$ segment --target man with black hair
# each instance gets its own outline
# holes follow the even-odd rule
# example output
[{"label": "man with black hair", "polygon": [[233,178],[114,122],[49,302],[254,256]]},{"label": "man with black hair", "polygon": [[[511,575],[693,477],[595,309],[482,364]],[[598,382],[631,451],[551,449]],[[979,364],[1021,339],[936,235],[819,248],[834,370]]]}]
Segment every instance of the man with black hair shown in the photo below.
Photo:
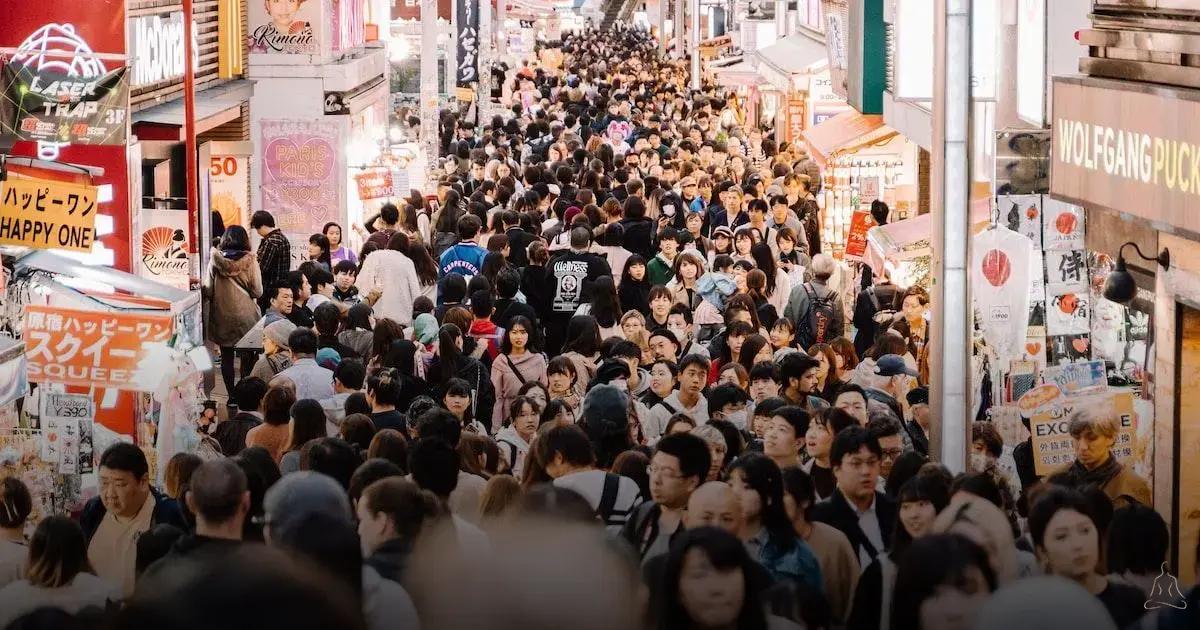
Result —
[{"label": "man with black hair", "polygon": [[812,413],[829,407],[828,403],[816,395],[818,379],[819,361],[802,352],[794,352],[786,354],[779,362],[779,369],[781,384],[781,395],[791,404],[799,406]]},{"label": "man with black hair", "polygon": [[545,464],[546,472],[553,480],[555,486],[576,492],[586,500],[611,534],[619,533],[636,506],[643,500],[636,482],[629,478],[597,468],[591,439],[579,425],[556,426],[536,439],[544,442],[544,451],[548,458]]},{"label": "man with black hair", "polygon": [[501,216],[505,235],[507,236],[510,249],[509,261],[514,267],[521,268],[528,264],[527,251],[528,245],[538,239],[535,235],[521,229],[518,212],[510,210],[503,210]]},{"label": "man with black hair", "polygon": [[325,412],[327,423],[327,435],[331,437],[338,436],[341,423],[345,416],[345,402],[352,395],[362,390],[366,377],[366,368],[362,360],[355,358],[349,358],[341,360],[333,371],[333,396],[319,400]]},{"label": "man with black hair", "polygon": [[882,453],[880,463],[880,483],[886,481],[897,459],[905,450],[901,427],[896,419],[888,412],[880,410],[871,413],[869,421],[866,426],[869,433],[879,442]]},{"label": "man with black hair", "polygon": [[334,281],[333,273],[315,265],[308,268],[305,276],[310,288],[310,296],[305,303],[308,309],[314,312],[319,305],[333,301]]},{"label": "man with black hair", "polygon": [[707,443],[699,437],[686,433],[677,433],[663,437],[657,444],[649,468],[651,500],[639,506],[622,529],[621,535],[637,552],[643,561],[668,552],[672,538],[684,530],[683,517],[691,495],[705,480],[711,465],[711,455]]},{"label": "man with black hair", "polygon": [[749,395],[755,405],[761,404],[764,400],[779,396],[780,391],[779,374],[778,366],[774,363],[763,361],[753,365],[749,373]]},{"label": "man with black hair", "polygon": [[348,260],[340,260],[335,264],[333,269],[334,283],[332,299],[343,304],[348,308],[362,301],[363,297],[355,285],[355,281],[358,273],[358,268],[356,264]]},{"label": "man with black hair", "polygon": [[747,406],[751,399],[747,393],[736,384],[728,383],[723,383],[711,389],[708,396],[708,405],[711,420],[721,419],[728,421],[741,431],[747,431],[749,427],[748,411]]},{"label": "man with black hair", "polygon": [[484,258],[488,252],[477,241],[483,224],[478,217],[472,214],[465,214],[458,220],[457,227],[459,242],[445,250],[442,254],[439,261],[440,268],[439,273],[443,277],[452,272],[457,272],[468,278],[477,275],[481,272]]},{"label": "man with black hair", "polygon": [[312,295],[311,285],[304,273],[298,270],[288,272],[285,278],[285,284],[292,290],[293,298],[293,304],[290,312],[286,317],[299,328],[311,329],[314,324],[312,311],[307,304],[309,299]]},{"label": "man with black hair", "polygon": [[359,356],[356,351],[341,343],[338,339],[338,333],[341,322],[341,311],[332,301],[318,305],[314,311],[314,322],[318,337],[318,349],[325,348],[330,348],[336,351],[342,359],[355,358]]},{"label": "man with black hair", "polygon": [[827,523],[837,528],[850,540],[860,561],[860,566],[868,566],[876,557],[887,549],[897,517],[897,506],[894,500],[876,490],[880,473],[882,450],[876,438],[864,427],[852,426],[842,430],[834,437],[830,456],[838,486],[830,498],[813,507],[812,520]]},{"label": "man with black hair", "polygon": [[139,446],[119,441],[106,449],[100,458],[98,471],[99,495],[89,500],[83,508],[79,521],[88,543],[88,559],[96,575],[120,586],[126,596],[133,593],[135,582],[136,543],[139,536],[158,524],[173,525],[185,531],[191,529],[177,502],[152,487],[146,455]]},{"label": "man with black hair", "polygon": [[399,208],[390,202],[387,202],[381,208],[378,216],[373,226],[375,230],[368,238],[366,242],[375,244],[377,248],[381,250],[386,249],[392,237],[396,232],[396,227],[400,220],[400,215]]},{"label": "man with black hair", "polygon": [[641,349],[636,343],[626,340],[620,340],[604,355],[623,362],[629,367],[630,372],[627,381],[629,393],[637,399],[650,389],[650,374],[647,369],[640,367],[641,357]]},{"label": "man with black hair", "polygon": [[702,393],[706,383],[710,365],[709,359],[702,356],[693,354],[684,356],[678,365],[678,374],[677,379],[679,387],[663,400],[651,408],[651,421],[647,431],[647,439],[653,439],[662,435],[671,417],[677,413],[688,414],[698,426],[707,423],[709,416],[708,404]]},{"label": "man with black hair", "polygon": [[653,259],[646,264],[646,277],[651,286],[666,285],[674,276],[674,262],[678,252],[678,231],[672,227],[663,227],[658,232],[658,252]]},{"label": "man with black hair", "polygon": [[[256,254],[261,273],[263,287],[279,286],[284,284],[284,279],[291,267],[291,244],[281,230],[277,229],[275,219],[269,212],[261,210],[254,213],[251,219],[251,229],[257,232],[262,239],[259,244]],[[259,302],[265,306],[265,298]]]},{"label": "man with black hair", "polygon": [[461,274],[457,272],[451,272],[439,281],[438,298],[439,302],[433,313],[440,324],[442,322],[447,311],[456,306],[462,306],[462,302],[466,299],[467,279]]},{"label": "man with black hair", "polygon": [[865,426],[869,421],[868,408],[869,408],[867,395],[862,387],[853,383],[844,383],[835,392],[833,403],[833,407],[845,411],[857,419],[860,425]]},{"label": "man with black hair", "polygon": [[546,272],[548,281],[551,287],[549,317],[545,323],[547,330],[547,353],[551,356],[558,354],[562,347],[568,323],[580,306],[590,299],[591,286],[600,277],[613,275],[611,268],[603,258],[589,251],[593,234],[587,227],[577,226],[570,231],[570,251],[550,261]]},{"label": "man with black hair", "polygon": [[774,461],[781,470],[790,467],[801,465],[799,454],[805,447],[811,417],[802,407],[791,405],[776,408],[767,423],[763,443],[763,453]]},{"label": "man with black hair", "polygon": [[318,348],[318,337],[313,330],[306,328],[298,328],[289,334],[288,343],[292,361],[292,365],[278,374],[271,382],[272,386],[284,381],[291,381],[295,386],[297,400],[308,399],[320,400],[334,395],[332,383],[332,372],[316,363],[315,358]]},{"label": "man with black hair", "polygon": [[472,292],[470,303],[470,310],[473,320],[467,335],[486,344],[487,357],[493,360],[499,355],[504,336],[504,329],[496,325],[491,319],[495,312],[491,292],[484,290]]},{"label": "man with black hair", "polygon": [[263,328],[277,321],[289,318],[294,307],[294,291],[284,283],[279,285],[267,286],[262,297],[267,301],[267,307],[264,313]]},{"label": "man with black hair", "polygon": [[267,383],[260,378],[247,376],[238,382],[231,393],[230,399],[238,411],[231,418],[218,424],[212,435],[221,447],[222,453],[227,457],[234,457],[246,448],[246,434],[253,428],[262,423],[262,415],[260,411],[261,402],[268,389]]},{"label": "man with black hair", "polygon": [[687,306],[676,302],[668,313],[667,328],[676,338],[680,345],[679,356],[684,356],[690,354],[697,354],[708,358],[710,352],[695,340],[693,310]]},{"label": "man with black hair", "polygon": [[[448,492],[448,505],[453,512],[471,523],[476,523],[479,519],[479,503],[486,481],[481,477],[459,469],[454,486]],[[415,429],[419,440],[436,438],[448,443],[452,448],[457,448],[462,432],[462,422],[445,408],[437,407],[424,412],[416,418]]]},{"label": "man with black hair", "polygon": [[512,267],[505,267],[498,272],[496,280],[496,290],[498,298],[495,302],[495,308],[490,318],[493,323],[500,328],[506,330],[510,328],[513,319],[518,316],[527,317],[537,328],[538,322],[537,311],[529,304],[517,300],[516,295],[520,291],[521,275],[519,271]]}]

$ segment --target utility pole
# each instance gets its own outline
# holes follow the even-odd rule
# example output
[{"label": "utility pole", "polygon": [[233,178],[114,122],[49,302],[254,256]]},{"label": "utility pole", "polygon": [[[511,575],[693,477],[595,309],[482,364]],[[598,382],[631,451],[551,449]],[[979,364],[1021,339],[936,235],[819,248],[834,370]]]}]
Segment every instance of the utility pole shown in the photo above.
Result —
[{"label": "utility pole", "polygon": [[931,453],[940,454],[940,461],[954,473],[965,472],[971,420],[970,368],[972,356],[972,302],[969,288],[970,232],[969,212],[972,177],[971,145],[972,111],[971,68],[972,38],[970,0],[937,0],[935,18],[935,53],[932,168],[933,284],[932,289],[931,354],[935,362],[931,370],[932,416],[935,423],[931,437]]},{"label": "utility pole", "polygon": [[674,29],[675,49],[675,59],[683,59],[685,52],[685,8],[687,0],[675,0],[675,18],[673,22]]},{"label": "utility pole", "polygon": [[700,52],[700,0],[693,0],[691,20],[691,86],[693,90],[699,90],[701,87]]},{"label": "utility pole", "polygon": [[478,91],[476,95],[477,123],[481,126],[490,118],[492,110],[491,101],[491,93],[493,83],[491,69],[494,57],[493,52],[493,43],[494,35],[492,21],[492,0],[479,0],[479,30],[480,44],[478,62],[479,79],[478,84]]}]

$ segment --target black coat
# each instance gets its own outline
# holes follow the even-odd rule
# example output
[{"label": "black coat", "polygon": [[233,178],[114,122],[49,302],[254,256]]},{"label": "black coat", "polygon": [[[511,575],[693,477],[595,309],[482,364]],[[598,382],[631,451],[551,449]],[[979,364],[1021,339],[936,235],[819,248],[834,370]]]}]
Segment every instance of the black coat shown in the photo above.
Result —
[{"label": "black coat", "polygon": [[648,302],[651,286],[649,282],[645,279],[639,282],[631,279],[624,279],[620,285],[618,291],[619,300],[623,311],[636,310],[647,316],[649,315],[649,306]]},{"label": "black coat", "polygon": [[549,314],[549,305],[552,286],[546,275],[545,267],[531,265],[523,268],[520,290],[525,295],[527,304],[532,307],[537,314],[539,321],[545,321]]},{"label": "black coat", "polygon": [[[830,498],[813,506],[812,511],[812,520],[829,524],[845,534],[854,549],[857,556],[861,557],[863,548],[872,559],[884,550],[875,548],[868,540],[858,524],[858,516],[841,491],[837,489]],[[876,492],[874,507],[885,546],[889,544],[897,519],[898,508],[896,502],[882,493]]]},{"label": "black coat", "polygon": [[495,304],[495,309],[490,318],[493,324],[506,330],[511,328],[511,324],[514,317],[519,316],[523,316],[531,320],[536,329],[538,322],[538,315],[534,308],[528,304],[522,303],[510,298],[499,298]]},{"label": "black coat", "polygon": [[647,218],[625,218],[618,222],[623,230],[623,246],[629,251],[641,255],[649,262],[657,253],[655,244],[656,234],[653,221]]},{"label": "black coat", "polygon": [[528,266],[527,247],[537,238],[533,235],[520,228],[515,227],[509,229],[505,232],[510,247],[509,262],[514,266],[520,268]]}]

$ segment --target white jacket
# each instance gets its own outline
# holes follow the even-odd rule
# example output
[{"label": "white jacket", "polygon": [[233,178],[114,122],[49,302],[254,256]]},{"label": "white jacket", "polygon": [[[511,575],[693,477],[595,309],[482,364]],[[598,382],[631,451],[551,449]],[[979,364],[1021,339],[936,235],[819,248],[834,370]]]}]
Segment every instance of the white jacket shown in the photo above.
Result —
[{"label": "white jacket", "polygon": [[422,292],[413,262],[401,252],[386,249],[372,252],[368,257],[355,283],[364,297],[377,287],[383,294],[373,306],[374,313],[377,318],[388,318],[407,327],[413,322],[413,302]]}]

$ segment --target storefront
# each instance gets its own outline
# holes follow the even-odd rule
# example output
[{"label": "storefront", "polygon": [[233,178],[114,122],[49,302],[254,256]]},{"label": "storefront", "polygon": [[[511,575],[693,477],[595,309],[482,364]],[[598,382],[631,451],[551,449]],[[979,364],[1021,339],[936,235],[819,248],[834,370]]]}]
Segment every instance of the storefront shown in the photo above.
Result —
[{"label": "storefront", "polygon": [[[1200,451],[1200,319],[1200,220],[1195,213],[1200,186],[1200,133],[1192,122],[1200,115],[1200,90],[1093,77],[1054,77],[1053,82],[1053,156],[1050,188],[1053,197],[1085,208],[1087,261],[1092,290],[1100,299],[1093,311],[1090,342],[1091,358],[1105,360],[1110,380],[1126,380],[1139,389],[1140,422],[1137,445],[1144,472],[1153,482],[1155,505],[1171,527],[1172,568],[1183,584],[1197,579],[1192,566],[1200,534],[1200,471],[1193,459]],[[1114,268],[1122,256],[1129,276]],[[1106,295],[1119,301],[1105,301],[1106,281],[1114,292]],[[1145,261],[1128,241],[1146,255],[1159,258]]]},{"label": "storefront", "polygon": [[[848,111],[825,120],[802,133],[813,159],[821,166],[824,180],[818,201],[823,209],[823,242],[831,244],[831,253],[836,257],[860,261],[865,251],[865,231],[870,227],[869,210],[872,202],[879,198],[889,205],[892,221],[900,221],[917,215],[919,189],[916,180],[919,148],[893,129],[883,124],[881,117]],[[853,244],[847,248],[853,234]]]},{"label": "storefront", "polygon": [[302,4],[290,31],[284,33],[259,5],[251,7],[249,19],[252,42],[249,58],[249,76],[257,83],[251,106],[249,133],[257,160],[250,172],[252,210],[268,210],[292,243],[294,265],[306,258],[308,238],[330,222],[341,224],[348,246],[357,249],[356,235],[348,226],[363,221],[363,207],[356,194],[356,174],[379,165],[388,143],[389,84],[386,80],[388,53],[381,47],[366,47],[363,0],[323,0]]},{"label": "storefront", "polygon": [[[777,141],[793,143],[800,140],[802,132],[814,125],[814,96],[822,101],[822,110],[827,115],[834,108],[843,112],[848,107],[827,89],[822,89],[822,85],[829,86],[828,63],[825,45],[803,34],[794,34],[754,52],[755,67],[764,80],[764,85],[759,122],[765,127],[774,130]],[[836,99],[831,103],[825,102],[828,98]]]}]

